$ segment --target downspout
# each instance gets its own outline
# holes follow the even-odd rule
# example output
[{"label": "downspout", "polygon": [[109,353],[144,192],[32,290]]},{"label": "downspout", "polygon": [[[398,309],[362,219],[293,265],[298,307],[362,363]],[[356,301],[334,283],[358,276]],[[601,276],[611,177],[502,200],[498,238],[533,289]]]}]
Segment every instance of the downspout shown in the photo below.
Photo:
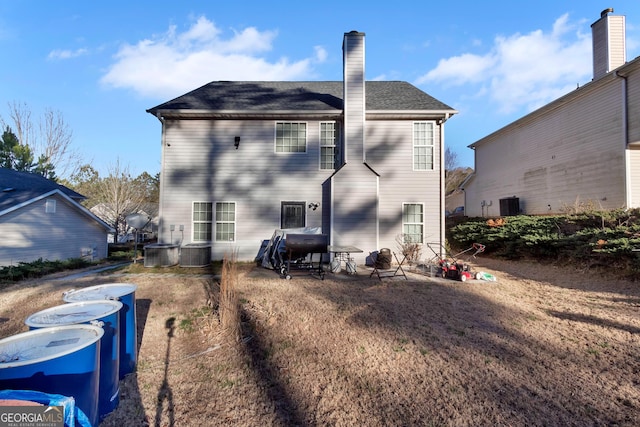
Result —
[{"label": "downspout", "polygon": [[440,207],[439,211],[440,225],[440,256],[443,257],[447,254],[441,252],[444,252],[445,238],[445,219],[444,215],[445,207],[445,191],[446,187],[445,178],[445,157],[444,140],[445,142],[444,133],[444,123],[449,119],[450,115],[449,113],[445,113],[445,117],[442,118],[439,124],[440,126]]},{"label": "downspout", "polygon": [[632,200],[631,177],[631,161],[628,146],[628,121],[627,76],[622,75],[619,71],[615,71],[615,76],[622,78],[622,92],[621,96],[622,100],[621,112],[622,120],[622,133],[623,137],[622,143],[624,151],[625,170],[625,174],[624,178],[625,182],[625,206],[627,209],[632,207]]},{"label": "downspout", "polygon": [[156,115],[157,119],[161,122],[161,170],[159,186],[159,195],[158,218],[158,243],[164,243],[163,232],[162,234],[164,223],[163,211],[164,187],[165,178],[162,173],[165,172],[165,150],[167,146],[165,136],[165,120],[158,111]]}]

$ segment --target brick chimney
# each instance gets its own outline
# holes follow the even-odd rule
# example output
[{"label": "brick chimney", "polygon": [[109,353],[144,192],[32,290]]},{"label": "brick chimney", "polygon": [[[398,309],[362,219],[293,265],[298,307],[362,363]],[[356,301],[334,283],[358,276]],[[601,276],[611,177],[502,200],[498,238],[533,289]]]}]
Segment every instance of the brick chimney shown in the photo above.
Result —
[{"label": "brick chimney", "polygon": [[591,25],[592,31],[593,57],[593,79],[596,80],[622,65],[626,63],[625,19],[625,16],[611,15],[613,8],[609,8],[602,11],[600,19]]}]

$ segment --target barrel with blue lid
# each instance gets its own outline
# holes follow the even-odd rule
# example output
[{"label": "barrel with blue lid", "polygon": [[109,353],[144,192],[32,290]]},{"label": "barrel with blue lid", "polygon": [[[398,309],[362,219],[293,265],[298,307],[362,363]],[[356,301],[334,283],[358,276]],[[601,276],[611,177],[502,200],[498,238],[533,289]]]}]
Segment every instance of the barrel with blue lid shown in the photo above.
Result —
[{"label": "barrel with blue lid", "polygon": [[123,305],[120,301],[106,300],[98,300],[64,304],[46,309],[31,315],[25,320],[25,324],[32,329],[37,329],[55,326],[92,323],[97,322],[102,327],[104,334],[101,340],[100,361],[99,399],[98,410],[100,420],[111,412],[119,405],[119,380],[120,340],[119,336],[120,320],[120,315]]},{"label": "barrel with blue lid", "polygon": [[98,404],[100,361],[100,345],[104,332],[101,327],[84,324],[78,324],[30,330],[0,340],[0,389],[11,390],[31,390],[74,397],[77,408],[83,415],[77,419],[87,420],[92,427],[99,423]]},{"label": "barrel with blue lid", "polygon": [[122,302],[123,306],[121,310],[120,319],[120,359],[119,376],[121,380],[126,375],[135,371],[137,360],[137,334],[135,293],[137,289],[137,285],[129,283],[108,283],[75,290],[71,290],[63,293],[63,300],[66,302],[77,302],[97,300],[116,300]]}]

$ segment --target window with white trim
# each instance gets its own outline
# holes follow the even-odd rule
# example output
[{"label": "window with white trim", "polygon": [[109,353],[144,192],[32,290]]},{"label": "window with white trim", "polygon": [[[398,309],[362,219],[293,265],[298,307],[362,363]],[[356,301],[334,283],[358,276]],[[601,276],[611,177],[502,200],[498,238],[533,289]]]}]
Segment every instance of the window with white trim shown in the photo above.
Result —
[{"label": "window with white trim", "polygon": [[218,242],[235,242],[236,218],[236,202],[216,202],[215,225],[215,240]]},{"label": "window with white trim", "polygon": [[415,122],[413,125],[413,170],[434,170],[434,148],[435,150],[434,122]]},{"label": "window with white trim", "polygon": [[307,131],[307,124],[304,122],[276,122],[275,141],[275,153],[302,153],[306,152]]},{"label": "window with white trim", "polygon": [[336,157],[336,126],[335,122],[320,122],[320,170],[331,170],[335,169]]},{"label": "window with white trim", "polygon": [[193,232],[193,241],[211,241],[212,233],[212,202],[193,202],[193,209],[192,220],[193,224],[192,228]]},{"label": "window with white trim", "polygon": [[424,208],[423,204],[417,203],[403,203],[403,211],[402,215],[403,231],[405,243],[423,243],[424,241],[423,237],[424,233]]}]

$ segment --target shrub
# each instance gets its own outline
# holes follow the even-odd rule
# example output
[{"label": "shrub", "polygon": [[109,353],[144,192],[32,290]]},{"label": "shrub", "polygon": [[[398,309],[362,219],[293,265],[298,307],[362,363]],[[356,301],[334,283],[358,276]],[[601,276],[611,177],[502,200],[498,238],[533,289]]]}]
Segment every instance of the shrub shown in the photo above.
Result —
[{"label": "shrub", "polygon": [[640,211],[636,209],[625,210],[621,209],[610,211],[588,211],[565,215],[543,216],[517,215],[500,219],[472,218],[451,225],[447,230],[447,242],[455,250],[467,248],[475,242],[486,245],[485,253],[509,259],[529,258],[544,261],[579,262],[589,266],[600,265],[615,266],[625,266],[625,272],[630,276],[640,278],[640,260],[635,249],[640,249]]},{"label": "shrub", "polygon": [[79,258],[70,259],[62,261],[54,261],[42,260],[41,258],[32,262],[21,262],[14,266],[7,266],[0,268],[0,283],[12,283],[31,278],[38,278],[56,272],[87,267],[94,264],[92,262]]}]

